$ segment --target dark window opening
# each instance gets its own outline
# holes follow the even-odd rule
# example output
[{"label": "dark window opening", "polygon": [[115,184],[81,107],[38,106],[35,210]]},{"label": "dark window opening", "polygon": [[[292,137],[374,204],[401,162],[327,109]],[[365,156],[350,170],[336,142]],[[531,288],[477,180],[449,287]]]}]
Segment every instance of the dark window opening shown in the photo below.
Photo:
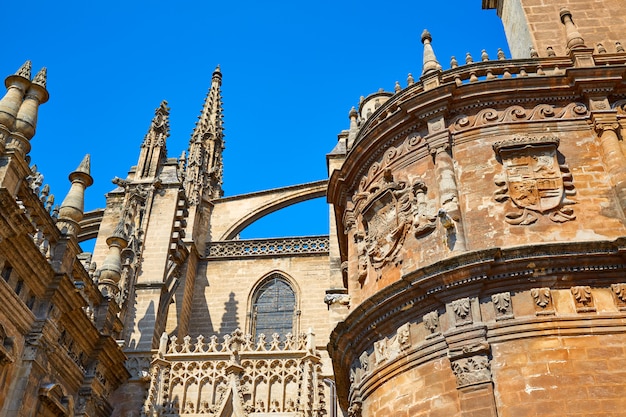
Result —
[{"label": "dark window opening", "polygon": [[260,334],[266,335],[268,341],[274,333],[278,333],[283,340],[286,333],[294,333],[294,326],[296,311],[296,302],[295,293],[290,284],[283,278],[277,273],[264,283],[257,291],[254,298],[252,309],[252,332],[257,339]]}]

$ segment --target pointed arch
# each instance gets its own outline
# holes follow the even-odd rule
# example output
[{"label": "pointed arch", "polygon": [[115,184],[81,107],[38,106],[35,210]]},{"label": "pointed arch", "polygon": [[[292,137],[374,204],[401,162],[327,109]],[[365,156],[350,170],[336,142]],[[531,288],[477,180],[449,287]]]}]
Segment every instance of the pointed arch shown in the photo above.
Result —
[{"label": "pointed arch", "polygon": [[251,333],[257,341],[260,334],[264,334],[269,338],[274,333],[278,333],[283,341],[287,333],[297,334],[299,326],[299,290],[295,281],[285,273],[280,271],[272,271],[259,280],[253,288],[250,294],[248,306],[249,328]]}]

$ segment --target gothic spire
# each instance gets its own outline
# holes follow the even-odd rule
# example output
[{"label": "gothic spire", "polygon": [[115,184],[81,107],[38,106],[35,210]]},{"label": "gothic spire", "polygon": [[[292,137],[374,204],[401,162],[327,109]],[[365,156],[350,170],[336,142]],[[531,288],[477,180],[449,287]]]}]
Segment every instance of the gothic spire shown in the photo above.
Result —
[{"label": "gothic spire", "polygon": [[222,73],[218,65],[213,73],[211,84],[208,92],[198,121],[191,135],[185,172],[185,190],[190,206],[199,204],[203,196],[208,199],[218,198],[223,194],[221,189],[222,179],[222,152],[224,148],[222,119],[223,115],[221,89]]},{"label": "gothic spire", "polygon": [[159,165],[167,156],[166,141],[170,134],[169,121],[169,109],[167,106],[167,101],[164,100],[156,110],[149,129],[141,146],[141,150],[136,172],[136,179],[157,177]]}]

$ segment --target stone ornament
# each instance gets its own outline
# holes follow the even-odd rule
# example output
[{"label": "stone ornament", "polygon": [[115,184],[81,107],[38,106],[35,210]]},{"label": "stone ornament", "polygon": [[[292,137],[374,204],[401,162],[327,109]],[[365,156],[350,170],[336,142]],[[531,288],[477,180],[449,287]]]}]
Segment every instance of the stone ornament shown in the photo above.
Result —
[{"label": "stone ornament", "polygon": [[511,300],[511,296],[509,292],[502,292],[504,293],[492,294],[491,298],[494,308],[496,316],[496,320],[510,319],[514,317],[512,307]]},{"label": "stone ornament", "polygon": [[412,346],[411,342],[410,323],[406,323],[398,328],[396,335],[389,339],[386,337],[378,341],[374,342],[374,357],[375,365],[378,365],[386,361],[392,361],[398,357],[401,352],[406,350]]},{"label": "stone ornament", "polygon": [[620,311],[626,311],[626,283],[617,283],[611,285],[611,287],[614,297],[617,306]]},{"label": "stone ornament", "polygon": [[457,384],[457,388],[459,388],[482,383],[491,382],[491,376],[489,359],[483,355],[478,355],[467,358],[464,358],[457,360],[452,363],[452,370],[456,378]]},{"label": "stone ornament", "polygon": [[450,124],[450,128],[453,133],[475,128],[505,123],[525,123],[536,120],[573,119],[587,118],[589,112],[586,106],[582,103],[572,102],[562,107],[558,107],[548,104],[540,104],[531,109],[527,109],[519,105],[511,106],[501,111],[491,108],[487,108],[480,111],[475,115],[471,116],[462,114],[453,119]]},{"label": "stone ornament", "polygon": [[535,307],[535,315],[551,315],[555,314],[555,312],[552,300],[551,293],[550,289],[546,287],[542,288],[537,288],[531,289],[530,293],[533,298]]},{"label": "stone ornament", "polygon": [[524,136],[494,143],[493,148],[497,155],[501,159],[505,172],[495,177],[495,184],[499,187],[494,194],[494,199],[499,202],[511,201],[514,209],[505,214],[505,222],[514,225],[529,225],[534,223],[538,220],[540,215],[546,215],[552,221],[558,223],[570,221],[576,218],[573,209],[568,206],[576,203],[567,197],[576,194],[568,166],[564,164],[559,164],[557,157],[557,149],[559,142],[558,137],[528,137]]},{"label": "stone ornament", "polygon": [[426,199],[427,187],[421,179],[411,182],[394,179],[391,172],[388,168],[384,173],[383,177],[366,192],[358,192],[353,199],[355,210],[358,214],[357,228],[354,239],[357,250],[359,263],[359,270],[358,275],[361,282],[367,277],[369,266],[373,267],[377,273],[377,279],[381,278],[383,266],[397,259],[399,253],[408,234],[411,230],[414,236],[419,238],[432,232],[436,226],[436,212]]},{"label": "stone ornament", "polygon": [[426,339],[432,338],[440,334],[439,327],[439,315],[437,311],[431,311],[433,312],[426,313],[423,317],[423,322],[426,328],[430,333],[426,337]]},{"label": "stone ornament", "polygon": [[596,311],[594,300],[589,286],[575,286],[570,289],[572,294],[574,298],[575,303],[577,312],[591,312]]},{"label": "stone ornament", "polygon": [[252,336],[236,330],[219,344],[213,335],[207,345],[203,336],[197,336],[195,343],[189,336],[185,336],[180,344],[176,337],[171,337],[167,346],[159,346],[160,356],[152,362],[149,376],[150,386],[144,408],[145,415],[195,415],[195,413],[213,415],[230,406],[239,410],[237,415],[244,416],[256,413],[297,413],[302,416],[310,416],[324,401],[324,388],[321,375],[322,367],[318,354],[307,347],[307,335],[275,343],[276,337],[272,336],[269,350],[263,349],[259,351],[255,345]]},{"label": "stone ornament", "polygon": [[454,300],[451,304],[451,308],[454,314],[455,322],[456,326],[459,326],[473,323],[471,311],[471,303],[469,298],[461,298],[463,299]]}]

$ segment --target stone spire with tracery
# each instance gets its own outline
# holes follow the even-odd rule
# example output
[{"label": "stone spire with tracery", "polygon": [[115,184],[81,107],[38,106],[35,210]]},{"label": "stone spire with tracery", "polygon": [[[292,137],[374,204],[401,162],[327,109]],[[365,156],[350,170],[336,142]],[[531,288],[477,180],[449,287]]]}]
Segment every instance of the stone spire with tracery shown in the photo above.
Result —
[{"label": "stone spire with tracery", "polygon": [[223,172],[222,153],[224,148],[222,120],[223,116],[221,89],[222,74],[218,65],[213,73],[211,85],[205,100],[203,108],[190,140],[184,179],[184,186],[189,205],[198,205],[204,198],[209,199],[218,198],[223,195],[222,187],[222,176]]},{"label": "stone spire with tracery", "polygon": [[160,165],[167,158],[166,141],[170,134],[169,119],[169,109],[165,99],[155,111],[155,115],[148,131],[141,146],[141,150],[137,166],[135,179],[152,178],[157,177]]}]

